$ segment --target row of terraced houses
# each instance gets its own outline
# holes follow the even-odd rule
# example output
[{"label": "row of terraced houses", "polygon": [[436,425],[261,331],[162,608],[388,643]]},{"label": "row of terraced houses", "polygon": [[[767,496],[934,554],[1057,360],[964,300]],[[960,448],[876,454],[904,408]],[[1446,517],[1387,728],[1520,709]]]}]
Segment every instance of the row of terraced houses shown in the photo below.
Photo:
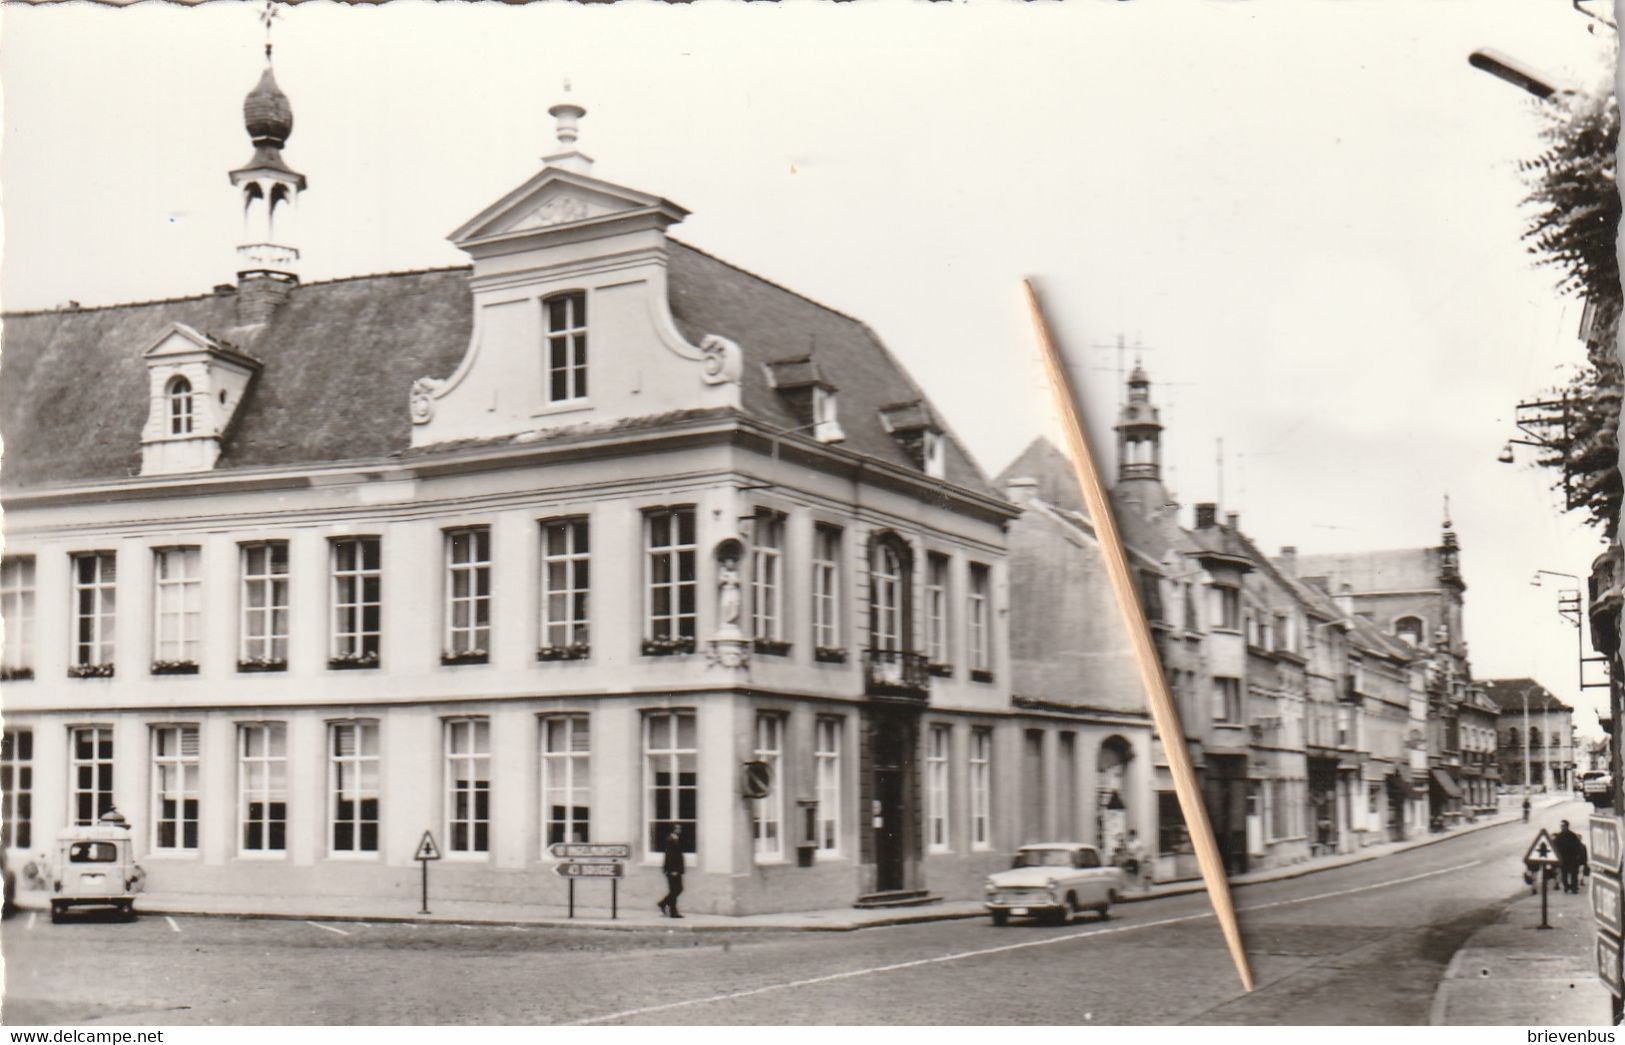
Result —
[{"label": "row of terraced houses", "polygon": [[[1159,878],[1194,875],[1194,863],[1089,525],[1063,455],[1041,440],[990,481],[914,381],[864,324],[673,238],[683,207],[595,176],[577,140],[582,107],[555,105],[559,144],[542,169],[450,234],[468,265],[303,284],[287,231],[307,182],[282,156],[293,114],[268,65],[243,107],[254,155],[230,175],[246,219],[233,282],[187,298],[7,315],[0,400],[6,550],[1,570],[4,838],[16,861],[116,806],[131,822],[151,890],[178,894],[411,896],[424,831],[446,852],[436,890],[460,898],[544,903],[563,898],[548,848],[559,841],[627,842],[629,903],[658,896],[660,839],[675,828],[689,857],[691,908],[725,914],[967,896],[1024,841],[1078,839],[1113,854],[1132,830],[1156,850]],[[1117,503],[1225,856],[1236,870],[1303,860],[1436,828],[1495,805],[1504,735],[1492,689],[1473,680],[1461,631],[1465,581],[1448,521],[1438,546],[1388,554],[1267,556],[1211,504],[1185,523],[1161,479],[1161,430],[1147,375],[1135,369],[1119,425]],[[758,797],[741,780],[746,763],[765,763],[772,787]]]}]

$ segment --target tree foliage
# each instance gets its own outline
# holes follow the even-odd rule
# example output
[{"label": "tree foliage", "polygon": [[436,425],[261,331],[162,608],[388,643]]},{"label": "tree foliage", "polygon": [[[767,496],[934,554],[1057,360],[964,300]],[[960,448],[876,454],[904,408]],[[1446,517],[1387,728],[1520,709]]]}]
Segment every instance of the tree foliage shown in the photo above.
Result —
[{"label": "tree foliage", "polygon": [[1621,506],[1621,477],[1617,454],[1623,368],[1616,348],[1622,300],[1616,243],[1622,207],[1616,183],[1616,157],[1619,135],[1619,108],[1611,89],[1593,96],[1569,95],[1542,105],[1547,118],[1540,153],[1520,165],[1532,188],[1525,201],[1532,213],[1523,237],[1539,263],[1557,269],[1559,290],[1583,297],[1587,306],[1581,334],[1587,345],[1587,363],[1556,396],[1567,402],[1568,427],[1553,453],[1542,458],[1541,464],[1563,469],[1569,508],[1585,511],[1588,524],[1602,527],[1609,539],[1617,535]]}]

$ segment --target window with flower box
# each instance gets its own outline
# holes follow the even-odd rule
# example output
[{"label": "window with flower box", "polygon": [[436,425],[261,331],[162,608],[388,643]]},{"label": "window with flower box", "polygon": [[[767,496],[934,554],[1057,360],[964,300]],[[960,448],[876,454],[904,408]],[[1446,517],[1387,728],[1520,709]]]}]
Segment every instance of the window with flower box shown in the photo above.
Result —
[{"label": "window with flower box", "polygon": [[968,626],[969,635],[970,675],[974,681],[989,682],[993,680],[992,664],[991,627],[990,570],[985,564],[971,563],[969,567]]},{"label": "window with flower box", "polygon": [[445,634],[442,664],[487,663],[490,642],[491,600],[491,552],[489,528],[481,526],[450,530],[445,533]]},{"label": "window with flower box", "polygon": [[89,552],[73,554],[74,618],[75,627],[73,656],[68,674],[75,677],[109,677],[113,675],[116,619],[116,554],[111,552]]},{"label": "window with flower box", "polygon": [[165,725],[152,728],[152,798],[153,848],[160,851],[196,851],[198,847],[200,784],[199,731],[197,725]]},{"label": "window with flower box", "polygon": [[0,650],[0,680],[16,680],[32,678],[34,670],[35,566],[34,556],[9,556],[0,561],[0,615],[5,625],[5,638]]},{"label": "window with flower box", "polygon": [[202,627],[202,586],[200,572],[201,550],[195,546],[154,549],[154,585],[155,615],[152,674],[193,674],[197,673]]},{"label": "window with flower box", "polygon": [[278,671],[286,669],[288,654],[289,616],[289,558],[287,541],[267,541],[241,545],[241,611],[239,671]]},{"label": "window with flower box", "polygon": [[586,517],[545,520],[541,524],[542,555],[541,576],[541,629],[537,657],[542,661],[583,659],[590,654],[590,619],[589,615],[590,559],[589,526]]},{"label": "window with flower box", "polygon": [[812,566],[813,628],[815,659],[824,662],[845,662],[846,656],[841,629],[841,556],[843,532],[839,527],[819,523],[815,528]]},{"label": "window with flower box", "polygon": [[645,631],[643,651],[647,656],[694,652],[697,630],[696,600],[697,596],[695,513],[692,506],[651,510],[645,514]]},{"label": "window with flower box", "polygon": [[950,618],[948,609],[950,593],[949,580],[950,560],[948,556],[931,552],[928,556],[925,593],[926,611],[927,654],[932,675],[951,676]]},{"label": "window with flower box", "polygon": [[374,536],[348,536],[332,539],[329,546],[331,569],[331,628],[329,663],[330,668],[374,668],[379,665],[381,654],[381,538]]}]

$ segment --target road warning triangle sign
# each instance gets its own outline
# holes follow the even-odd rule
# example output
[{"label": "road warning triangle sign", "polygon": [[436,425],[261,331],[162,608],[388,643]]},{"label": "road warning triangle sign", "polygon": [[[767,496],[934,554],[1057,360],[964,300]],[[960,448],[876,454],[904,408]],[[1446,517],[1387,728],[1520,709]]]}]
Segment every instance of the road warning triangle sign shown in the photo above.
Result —
[{"label": "road warning triangle sign", "polygon": [[426,830],[415,853],[414,860],[437,860],[441,858],[441,854],[436,845],[430,832]]},{"label": "road warning triangle sign", "polygon": [[1560,864],[1553,841],[1545,829],[1541,829],[1525,853],[1523,860],[1525,864]]}]

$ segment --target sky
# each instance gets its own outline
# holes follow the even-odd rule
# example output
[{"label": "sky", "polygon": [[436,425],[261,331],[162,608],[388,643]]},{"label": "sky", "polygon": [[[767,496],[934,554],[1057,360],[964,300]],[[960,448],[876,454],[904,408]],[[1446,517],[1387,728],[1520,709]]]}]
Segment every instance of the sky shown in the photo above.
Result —
[{"label": "sky", "polygon": [[[1351,0],[1184,4],[962,2],[544,5],[392,3],[350,7],[314,0],[283,11],[274,29],[277,78],[296,114],[285,158],[309,178],[297,230],[305,280],[463,263],[446,234],[535,172],[554,145],[548,109],[569,79],[596,176],[667,197],[692,211],[675,236],[869,323],[898,355],[990,476],[1041,434],[1060,440],[1018,283],[1038,283],[1108,469],[1121,379],[1116,339],[1140,346],[1164,417],[1167,476],[1183,504],[1218,500],[1266,550],[1292,543],[1305,553],[1436,545],[1447,493],[1467,578],[1467,636],[1478,677],[1533,676],[1580,710],[1576,723],[1592,735],[1607,692],[1577,688],[1575,631],[1555,613],[1561,577],[1530,585],[1538,569],[1585,577],[1601,541],[1561,507],[1549,472],[1497,462],[1516,404],[1561,381],[1584,354],[1575,334],[1580,308],[1524,250],[1520,158],[1537,152],[1541,118],[1531,97],[1467,65],[1470,51],[1493,47],[1575,88],[1602,88],[1611,75],[1612,45],[1564,2],[1481,0],[1398,5]],[[10,310],[188,296],[232,279],[240,219],[226,173],[250,157],[240,104],[261,73],[264,33],[254,3],[0,7],[4,229],[0,300]]]}]

